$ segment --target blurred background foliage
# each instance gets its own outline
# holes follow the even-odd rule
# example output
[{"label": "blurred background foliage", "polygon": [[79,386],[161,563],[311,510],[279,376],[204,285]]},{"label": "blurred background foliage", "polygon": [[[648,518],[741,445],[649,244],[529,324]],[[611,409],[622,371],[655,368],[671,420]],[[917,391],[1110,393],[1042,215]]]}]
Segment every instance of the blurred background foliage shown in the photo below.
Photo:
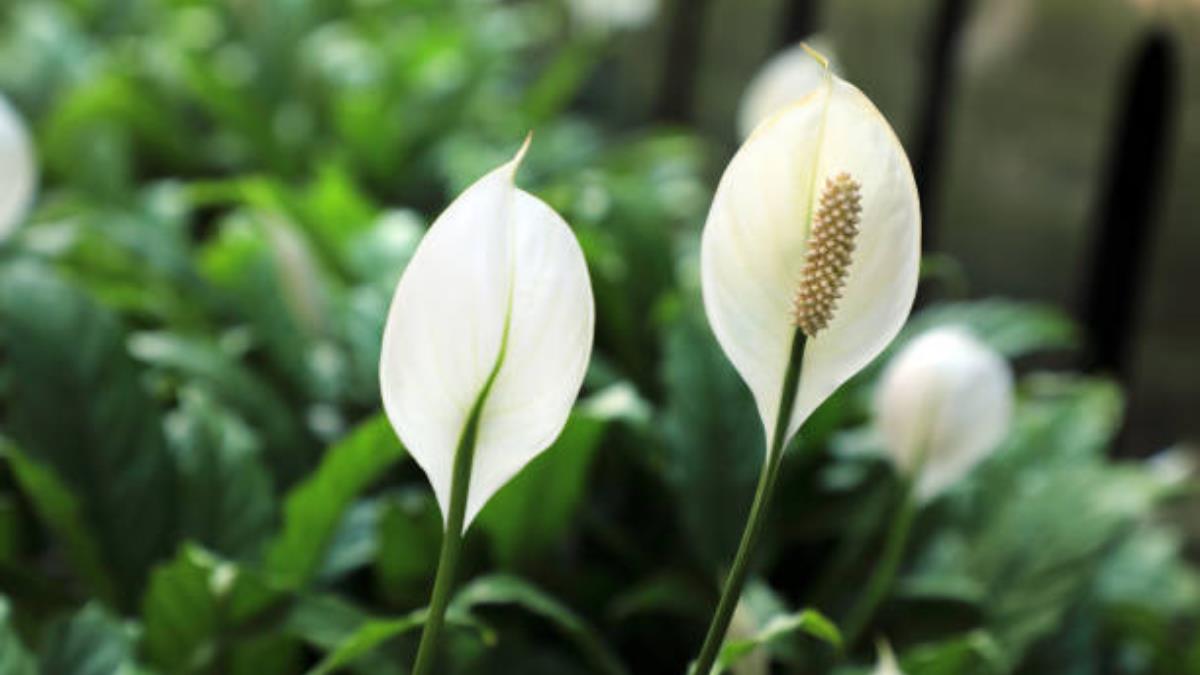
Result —
[{"label": "blurred background foliage", "polygon": [[[763,440],[751,399],[710,335],[699,301],[695,250],[714,179],[732,148],[732,118],[741,85],[771,47],[766,39],[737,50],[729,42],[765,29],[761,3],[718,3],[713,57],[694,127],[652,124],[645,52],[663,30],[660,22],[632,30],[586,21],[588,3],[463,0],[11,0],[0,8],[0,87],[34,128],[42,175],[38,203],[27,224],[0,249],[0,674],[407,672],[440,541],[440,516],[427,484],[380,414],[376,372],[383,319],[396,281],[426,226],[454,195],[536,133],[520,182],[570,221],[588,258],[597,300],[597,350],[582,396],[560,440],[493,499],[469,534],[463,585],[452,606],[449,673],[680,672],[699,643],[758,476]],[[894,645],[906,673],[1200,673],[1200,577],[1186,555],[1195,545],[1182,527],[1196,491],[1183,450],[1136,462],[1108,459],[1128,404],[1117,382],[1064,370],[1083,342],[1069,316],[1051,305],[991,298],[971,301],[935,277],[930,298],[896,345],[932,325],[963,324],[1020,366],[1020,404],[1011,438],[966,482],[922,511],[898,585],[869,631]],[[898,487],[868,420],[877,364],[848,384],[812,417],[787,462],[766,542],[733,629],[742,647],[736,673],[863,671],[875,660],[870,639],[839,659],[811,606],[837,623],[871,571]],[[1016,218],[1010,209],[1048,184],[1019,167],[1059,170],[1036,141],[1005,149],[963,115],[941,222],[968,275],[983,288],[1063,301],[1045,261],[1010,248],[1007,261],[980,257],[998,239],[1056,255],[1043,237],[1079,220],[1080,195],[1044,200],[1045,214]],[[895,58],[924,15],[892,3],[828,3],[830,35],[849,77],[861,83],[906,134],[912,64]],[[972,78],[959,105],[984,107],[1018,82],[1097,120],[1101,96],[1058,95],[1029,52],[1005,43],[992,51],[1006,74]],[[1074,10],[1060,1],[1021,4],[1033,27],[1085,18],[1130,35],[1123,13]],[[1099,89],[1115,67],[1115,48],[1061,62]],[[1046,117],[993,111],[1053,138]],[[998,221],[1009,229],[965,246],[955,238]],[[1177,162],[1196,162],[1195,114]],[[1197,352],[1180,357],[1194,386]],[[1075,44],[1039,47],[1069,56]]]}]

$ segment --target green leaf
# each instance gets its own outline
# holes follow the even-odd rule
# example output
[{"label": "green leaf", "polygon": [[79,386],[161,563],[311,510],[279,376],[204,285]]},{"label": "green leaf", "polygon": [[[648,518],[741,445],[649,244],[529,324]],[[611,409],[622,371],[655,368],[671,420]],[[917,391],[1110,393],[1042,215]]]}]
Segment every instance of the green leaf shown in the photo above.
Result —
[{"label": "green leaf", "polygon": [[766,645],[783,636],[798,632],[802,632],[826,643],[838,650],[843,645],[840,632],[835,624],[815,609],[805,609],[793,614],[776,616],[770,620],[753,637],[727,642],[722,648],[717,661],[715,672],[730,668],[743,657],[758,648]]},{"label": "green leaf", "polygon": [[179,409],[168,416],[167,424],[180,476],[179,494],[181,535],[218,553],[232,557],[247,557],[256,553],[271,531],[275,515],[274,495],[270,477],[258,460],[256,440],[250,430],[197,391],[184,391]]},{"label": "green leaf", "polygon": [[721,351],[697,308],[687,309],[672,323],[665,347],[663,376],[667,389],[668,405],[662,416],[666,446],[666,477],[672,487],[688,534],[686,538],[709,568],[715,570],[727,563],[729,552],[736,549],[765,452],[762,427],[749,392]]},{"label": "green leaf", "polygon": [[913,317],[891,347],[892,351],[900,349],[906,341],[934,327],[953,325],[965,327],[975,336],[1005,356],[1012,358],[1038,352],[1076,349],[1079,345],[1079,332],[1074,323],[1058,309],[1042,304],[1001,299],[988,299],[970,302],[941,304],[923,311]]},{"label": "green leaf", "polygon": [[930,644],[924,644],[907,650],[900,660],[902,670],[905,675],[959,675],[963,673],[983,674],[1007,672],[1000,647],[986,632],[976,631],[959,637]]},{"label": "green leaf", "polygon": [[595,630],[569,608],[557,600],[531,584],[519,578],[506,575],[492,575],[475,579],[460,590],[450,604],[452,609],[466,613],[484,605],[516,605],[549,621],[570,640],[598,671],[611,674],[622,674],[628,671]]},{"label": "green leaf", "polygon": [[0,674],[7,675],[38,675],[38,664],[29,651],[23,645],[13,625],[11,611],[8,600],[0,594]]},{"label": "green leaf", "polygon": [[517,476],[494,496],[479,515],[478,524],[490,537],[493,551],[501,567],[514,568],[541,559],[566,536],[584,493],[588,471],[596,448],[603,435],[605,422],[581,413],[573,413],[555,443],[521,470]]},{"label": "green leaf", "polygon": [[384,416],[377,415],[359,426],[346,437],[328,450],[321,464],[312,476],[290,492],[285,502],[283,530],[269,545],[266,557],[266,569],[287,587],[302,587],[316,575],[342,518],[356,497],[403,458],[406,454]]},{"label": "green leaf", "polygon": [[165,445],[160,414],[139,381],[138,372],[127,353],[124,335],[113,316],[80,291],[66,284],[45,268],[25,263],[8,265],[0,273],[0,347],[5,351],[10,379],[6,400],[6,421],[9,434],[29,457],[51,468],[76,497],[80,513],[94,532],[107,566],[116,582],[124,605],[132,602],[151,564],[165,554],[173,535],[175,472]]},{"label": "green leaf", "polygon": [[378,527],[379,546],[376,563],[377,577],[383,596],[398,607],[426,601],[429,581],[436,572],[439,548],[444,527],[439,509],[430,491],[423,486],[415,489],[407,489],[386,496],[381,500]]},{"label": "green leaf", "polygon": [[316,667],[309,671],[309,675],[323,675],[334,672],[363,657],[387,641],[422,626],[424,622],[425,609],[415,611],[398,619],[385,619],[366,621],[345,639]]},{"label": "green leaf", "polygon": [[32,504],[39,517],[60,540],[73,567],[85,580],[94,596],[109,604],[116,602],[116,589],[102,558],[100,547],[85,523],[78,500],[51,470],[28,458],[15,446],[0,437],[0,454],[9,462],[18,483]]},{"label": "green leaf", "polygon": [[73,616],[51,625],[45,636],[41,653],[41,673],[48,675],[109,675],[139,672],[134,659],[134,629],[96,604],[89,604]]},{"label": "green leaf", "polygon": [[[302,599],[289,618],[287,630],[303,637],[308,642],[330,652],[308,675],[328,673],[353,665],[361,666],[365,672],[376,673],[391,672],[395,668],[375,651],[392,639],[413,631],[424,624],[425,610],[420,609],[398,618],[374,618],[344,601],[328,596],[312,596]],[[474,630],[485,644],[495,643],[494,631],[473,617],[458,610],[447,612],[446,621],[451,625]]]},{"label": "green leaf", "polygon": [[210,391],[213,397],[240,416],[262,436],[265,459],[286,484],[298,477],[315,461],[309,448],[313,444],[298,431],[303,422],[298,415],[292,413],[288,404],[273,387],[211,340],[160,331],[136,333],[129,338],[129,351],[141,361],[185,379],[189,386]]},{"label": "green leaf", "polygon": [[214,657],[220,625],[219,594],[227,591],[233,570],[232,566],[221,567],[215,559],[195,547],[185,546],[171,563],[157,568],[151,576],[142,607],[145,629],[143,648],[153,664],[169,673],[181,673],[194,671],[209,665]]},{"label": "green leaf", "polygon": [[287,596],[267,586],[261,577],[250,570],[221,559],[195,546],[185,545],[171,562],[155,568],[142,603],[142,651],[156,668],[165,673],[228,672],[234,675],[242,673],[269,675],[295,672],[299,644],[296,640],[280,633],[279,626],[286,614]]}]

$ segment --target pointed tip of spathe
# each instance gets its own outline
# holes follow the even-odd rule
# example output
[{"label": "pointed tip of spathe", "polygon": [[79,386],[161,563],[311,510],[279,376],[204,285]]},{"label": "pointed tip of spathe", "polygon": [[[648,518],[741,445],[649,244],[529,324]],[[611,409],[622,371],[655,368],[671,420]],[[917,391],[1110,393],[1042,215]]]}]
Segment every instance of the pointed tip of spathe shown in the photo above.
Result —
[{"label": "pointed tip of spathe", "polygon": [[810,56],[820,64],[822,68],[828,70],[830,66],[829,59],[814,48],[806,41],[800,43],[800,47]]},{"label": "pointed tip of spathe", "polygon": [[522,144],[513,157],[505,166],[509,175],[510,179],[515,179],[515,176],[527,153],[532,141],[533,135],[533,130],[529,130]]}]

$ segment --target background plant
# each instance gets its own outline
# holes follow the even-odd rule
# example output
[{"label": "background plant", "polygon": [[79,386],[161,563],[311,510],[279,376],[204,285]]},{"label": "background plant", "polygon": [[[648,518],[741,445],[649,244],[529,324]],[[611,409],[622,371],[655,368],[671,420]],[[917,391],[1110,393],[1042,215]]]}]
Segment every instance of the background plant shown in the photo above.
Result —
[{"label": "background plant", "polygon": [[[50,2],[18,0],[0,8],[0,86],[35,131],[42,178],[36,210],[0,252],[0,595],[0,672],[290,673],[342,663],[359,672],[403,672],[415,646],[413,612],[426,602],[440,531],[439,515],[423,479],[379,414],[376,371],[386,303],[423,227],[463,186],[508,157],[515,139],[537,130],[521,183],[561,212],[582,240],[597,298],[597,355],[563,437],[482,511],[463,557],[464,583],[451,608],[449,643],[454,672],[678,672],[700,640],[753,489],[763,441],[752,401],[711,337],[700,307],[695,251],[721,148],[686,130],[624,127],[593,114],[610,90],[607,42],[571,23],[562,5],[537,2]],[[1172,513],[1189,488],[1151,465],[1106,459],[1124,407],[1121,391],[1108,380],[1040,369],[1080,345],[1071,323],[1048,307],[991,299],[927,305],[899,340],[936,324],[963,324],[1020,366],[1015,431],[993,457],[919,515],[897,583],[869,631],[888,636],[906,673],[1007,672],[1200,673],[1196,632],[1200,587]],[[804,672],[833,659],[811,607],[838,622],[869,573],[896,480],[867,422],[877,365],[855,379],[818,411],[781,469],[779,497],[741,610],[738,667]],[[876,652],[868,639],[842,668],[870,668]]]}]

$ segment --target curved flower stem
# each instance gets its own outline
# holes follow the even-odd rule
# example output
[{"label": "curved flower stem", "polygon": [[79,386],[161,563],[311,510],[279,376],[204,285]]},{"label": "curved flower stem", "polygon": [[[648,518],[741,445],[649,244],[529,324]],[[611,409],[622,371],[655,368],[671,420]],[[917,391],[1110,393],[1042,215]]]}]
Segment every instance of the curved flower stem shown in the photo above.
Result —
[{"label": "curved flower stem", "polygon": [[707,675],[712,670],[738,602],[747,576],[750,559],[765,523],[765,518],[774,489],[783,452],[785,438],[796,396],[806,342],[805,334],[796,330],[782,388],[780,405],[776,424],[764,462],[754,498],[738,549],[727,577],[715,612],[699,655],[690,672],[697,675]]},{"label": "curved flower stem", "polygon": [[852,648],[872,618],[879,605],[890,590],[904,553],[913,520],[917,511],[917,500],[914,498],[911,479],[905,477],[901,490],[901,504],[894,514],[880,560],[874,570],[866,588],[846,619],[843,632],[843,648],[848,651]]},{"label": "curved flower stem", "polygon": [[463,527],[471,471],[478,432],[480,414],[491,380],[471,410],[454,456],[450,502],[436,576],[421,638],[412,672],[413,675],[425,675],[432,672],[437,653],[437,646],[454,583],[458,560],[463,540]]}]

